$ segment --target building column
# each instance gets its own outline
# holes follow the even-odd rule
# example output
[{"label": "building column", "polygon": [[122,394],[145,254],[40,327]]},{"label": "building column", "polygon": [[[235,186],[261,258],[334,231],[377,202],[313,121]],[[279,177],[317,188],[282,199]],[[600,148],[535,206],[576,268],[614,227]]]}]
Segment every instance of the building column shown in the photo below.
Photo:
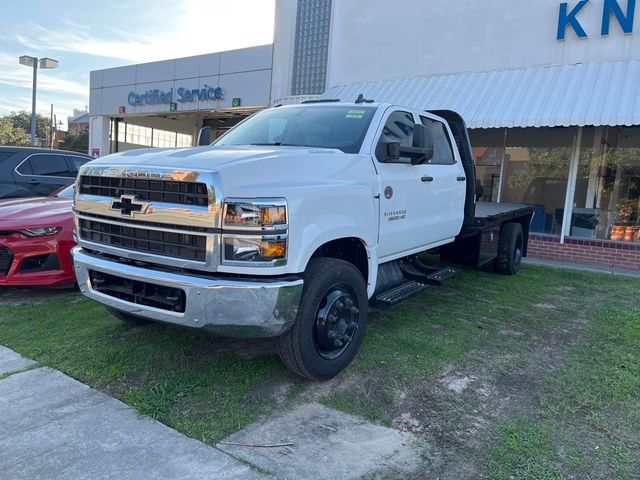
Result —
[{"label": "building column", "polygon": [[605,131],[605,127],[600,126],[595,128],[592,156],[591,162],[589,170],[588,184],[586,196],[585,208],[596,208],[600,206],[595,203],[599,196],[600,170],[604,165],[604,161],[603,140]]},{"label": "building column", "polygon": [[109,117],[101,116],[94,117],[90,117],[89,126],[89,154],[95,153],[95,149],[99,149],[98,152],[99,156],[109,155],[110,151],[109,133],[110,121]]},{"label": "building column", "polygon": [[501,158],[500,163],[500,170],[498,184],[498,191],[496,201],[498,203],[500,203],[502,198],[502,193],[504,181],[505,167],[506,155],[507,141],[508,129],[505,127],[503,137],[503,145]]},{"label": "building column", "polygon": [[581,142],[582,142],[583,127],[578,127],[578,128],[574,137],[569,168],[568,183],[566,193],[562,226],[561,230],[560,243],[564,243],[565,237],[570,234],[571,223],[575,193],[580,155]]}]

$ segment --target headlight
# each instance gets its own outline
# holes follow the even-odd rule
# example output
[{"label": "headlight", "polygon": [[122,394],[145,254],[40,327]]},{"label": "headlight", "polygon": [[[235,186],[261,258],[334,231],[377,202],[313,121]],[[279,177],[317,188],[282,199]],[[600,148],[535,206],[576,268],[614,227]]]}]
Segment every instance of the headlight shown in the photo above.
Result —
[{"label": "headlight", "polygon": [[35,228],[20,230],[20,234],[21,233],[27,236],[33,237],[48,236],[53,235],[57,233],[61,230],[61,227],[42,227],[40,228]]},{"label": "headlight", "polygon": [[233,236],[235,237],[225,237],[224,242],[224,259],[228,261],[257,262],[270,262],[286,258],[286,240],[282,239],[271,239],[264,237],[257,237],[253,238],[249,237]]},{"label": "headlight", "polygon": [[284,199],[264,199],[253,202],[229,201],[225,204],[224,219],[225,226],[244,227],[273,227],[287,224],[286,214],[286,207]]},{"label": "headlight", "polygon": [[224,208],[223,236],[222,243],[223,256],[222,260],[224,264],[233,265],[245,265],[249,263],[254,266],[280,266],[286,264],[288,229],[286,200],[277,198],[275,199],[227,199]]}]

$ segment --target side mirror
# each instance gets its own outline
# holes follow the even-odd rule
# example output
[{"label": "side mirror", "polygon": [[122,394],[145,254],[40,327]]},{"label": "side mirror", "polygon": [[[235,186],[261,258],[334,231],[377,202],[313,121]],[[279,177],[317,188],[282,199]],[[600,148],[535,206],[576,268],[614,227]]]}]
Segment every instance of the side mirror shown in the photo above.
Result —
[{"label": "side mirror", "polygon": [[203,146],[210,145],[211,141],[211,138],[212,128],[208,126],[204,126],[206,127],[202,127],[199,131],[198,138],[197,146]]},{"label": "side mirror", "polygon": [[425,163],[433,158],[434,148],[434,142],[432,132],[427,126],[420,124],[416,124],[414,128],[412,146],[412,148],[406,148],[406,151],[401,151],[405,155],[411,157],[411,163],[414,165]]},{"label": "side mirror", "polygon": [[382,142],[377,145],[376,150],[376,156],[378,160],[382,163],[390,163],[399,161],[400,153],[400,144],[397,142]]}]

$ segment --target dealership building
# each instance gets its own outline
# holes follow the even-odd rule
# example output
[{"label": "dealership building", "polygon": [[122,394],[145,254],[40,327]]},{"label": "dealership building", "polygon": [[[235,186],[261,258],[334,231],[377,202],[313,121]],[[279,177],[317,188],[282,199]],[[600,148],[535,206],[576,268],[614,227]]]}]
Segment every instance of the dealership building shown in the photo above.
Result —
[{"label": "dealership building", "polygon": [[215,135],[219,135],[252,113],[269,106],[272,69],[272,44],[243,49],[94,71],[90,72],[90,153],[101,155],[142,147],[186,147],[192,145],[201,126],[211,126]]},{"label": "dealership building", "polygon": [[[397,0],[391,9],[384,0],[277,0],[274,45],[100,71],[91,73],[91,147],[105,153],[140,146],[179,146],[191,144],[199,127],[210,124],[219,134],[245,116],[268,105],[294,103],[317,97],[353,101],[361,92],[366,98],[429,110],[451,109],[460,112],[468,124],[484,200],[532,204],[535,208],[529,255],[540,258],[636,270],[640,269],[640,33],[636,0],[538,0],[534,2],[452,2],[448,0]],[[134,134],[144,128],[145,135]]]}]

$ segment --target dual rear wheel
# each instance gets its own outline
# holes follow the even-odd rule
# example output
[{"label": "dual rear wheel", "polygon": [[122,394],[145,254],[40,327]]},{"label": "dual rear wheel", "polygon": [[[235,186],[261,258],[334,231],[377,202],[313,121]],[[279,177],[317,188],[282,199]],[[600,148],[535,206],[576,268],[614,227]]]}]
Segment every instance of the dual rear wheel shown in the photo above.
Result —
[{"label": "dual rear wheel", "polygon": [[523,250],[524,246],[522,226],[518,223],[512,222],[508,222],[502,227],[499,239],[497,257],[494,261],[494,269],[500,273],[508,275],[514,275],[519,271],[523,255]]}]

